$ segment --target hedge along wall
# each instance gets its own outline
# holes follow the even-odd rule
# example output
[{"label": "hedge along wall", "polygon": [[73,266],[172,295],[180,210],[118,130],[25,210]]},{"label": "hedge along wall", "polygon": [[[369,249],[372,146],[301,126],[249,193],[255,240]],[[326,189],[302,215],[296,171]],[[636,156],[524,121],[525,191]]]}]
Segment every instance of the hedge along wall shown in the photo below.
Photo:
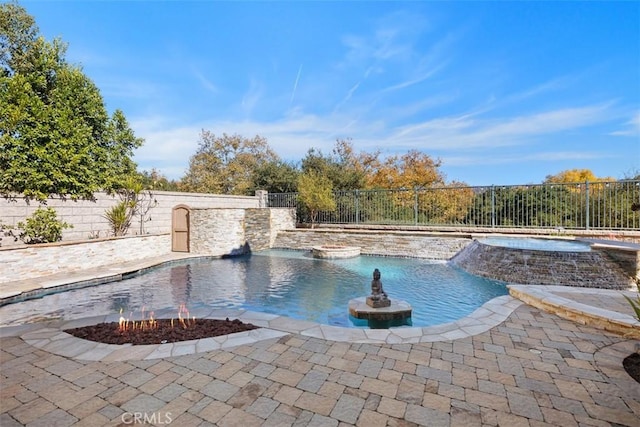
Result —
[{"label": "hedge along wall", "polygon": [[[152,191],[153,195],[158,204],[149,210],[147,216],[151,219],[144,223],[142,233],[140,225],[140,218],[133,219],[128,235],[153,234],[170,233],[172,208],[181,203],[193,208],[257,208],[265,205],[264,192],[257,192],[257,196],[237,196],[157,191]],[[86,240],[92,238],[102,238],[111,236],[109,223],[104,217],[105,211],[121,201],[118,197],[102,193],[96,193],[96,201],[73,201],[69,199],[51,198],[46,201],[46,206],[53,207],[56,211],[59,219],[73,225],[73,228],[63,230],[63,241]],[[37,202],[33,201],[29,204],[18,198],[14,202],[0,197],[0,220],[2,224],[15,227],[18,222],[23,221],[33,213],[41,205]],[[23,243],[5,236],[0,243],[2,247],[10,246]]]}]

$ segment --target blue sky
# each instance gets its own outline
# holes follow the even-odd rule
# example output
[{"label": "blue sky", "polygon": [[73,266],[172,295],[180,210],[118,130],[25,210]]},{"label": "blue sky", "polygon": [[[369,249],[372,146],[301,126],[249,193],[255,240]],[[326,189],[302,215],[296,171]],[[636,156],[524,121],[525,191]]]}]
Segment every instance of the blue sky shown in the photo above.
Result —
[{"label": "blue sky", "polygon": [[200,131],[265,137],[272,148],[285,160],[300,161],[311,146],[329,154],[337,138],[351,138],[357,151],[381,151],[384,156],[416,149],[440,159],[446,178],[474,185],[540,183],[548,175],[572,168],[589,168],[599,177],[621,178],[640,172],[640,2],[518,1],[348,2],[84,1],[22,1],[46,38],[60,37],[69,44],[67,60],[80,65],[100,89],[109,110],[122,109],[137,135],[147,141],[134,157],[142,170],[154,167],[173,179],[181,178],[197,148]]}]

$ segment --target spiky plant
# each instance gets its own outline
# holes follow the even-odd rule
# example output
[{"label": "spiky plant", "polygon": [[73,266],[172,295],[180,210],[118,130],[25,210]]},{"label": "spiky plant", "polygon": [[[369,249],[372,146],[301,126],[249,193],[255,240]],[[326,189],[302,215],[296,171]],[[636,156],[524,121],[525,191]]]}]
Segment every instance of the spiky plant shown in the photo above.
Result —
[{"label": "spiky plant", "polygon": [[640,290],[639,288],[637,297],[635,300],[625,295],[623,295],[631,305],[635,313],[636,318],[640,321]]}]

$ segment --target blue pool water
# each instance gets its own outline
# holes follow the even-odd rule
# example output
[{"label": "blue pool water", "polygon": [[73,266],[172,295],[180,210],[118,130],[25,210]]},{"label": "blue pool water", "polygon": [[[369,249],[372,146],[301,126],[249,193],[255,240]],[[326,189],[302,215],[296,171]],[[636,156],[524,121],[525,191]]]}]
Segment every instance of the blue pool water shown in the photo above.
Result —
[{"label": "blue pool water", "polygon": [[518,237],[513,237],[494,236],[477,239],[480,243],[488,245],[518,249],[536,250],[562,252],[587,252],[591,250],[589,243],[577,241],[557,239],[528,238]]},{"label": "blue pool water", "polygon": [[0,324],[18,324],[52,318],[71,319],[124,312],[139,312],[143,307],[147,310],[175,309],[184,302],[191,309],[204,305],[219,308],[233,308],[270,313],[332,325],[347,327],[358,327],[348,313],[349,299],[370,295],[373,269],[379,268],[383,285],[390,299],[409,301],[413,308],[412,326],[427,326],[454,321],[469,314],[492,298],[507,294],[506,284],[470,274],[446,263],[425,260],[367,256],[345,259],[320,260],[312,258],[308,252],[281,250],[268,250],[241,257],[222,259],[197,259],[177,265],[161,267],[144,274],[122,281],[67,291],[0,307]]}]

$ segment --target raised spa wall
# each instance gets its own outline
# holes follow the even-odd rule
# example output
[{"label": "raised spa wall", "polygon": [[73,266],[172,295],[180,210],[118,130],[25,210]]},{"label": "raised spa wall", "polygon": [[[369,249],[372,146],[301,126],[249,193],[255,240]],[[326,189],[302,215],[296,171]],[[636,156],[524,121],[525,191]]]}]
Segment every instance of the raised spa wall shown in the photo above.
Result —
[{"label": "raised spa wall", "polygon": [[453,264],[475,275],[517,284],[575,286],[593,288],[599,288],[627,290],[633,285],[631,272],[627,272],[604,251],[596,249],[586,252],[569,252],[536,250],[509,248],[484,244],[475,240],[451,260]]}]

